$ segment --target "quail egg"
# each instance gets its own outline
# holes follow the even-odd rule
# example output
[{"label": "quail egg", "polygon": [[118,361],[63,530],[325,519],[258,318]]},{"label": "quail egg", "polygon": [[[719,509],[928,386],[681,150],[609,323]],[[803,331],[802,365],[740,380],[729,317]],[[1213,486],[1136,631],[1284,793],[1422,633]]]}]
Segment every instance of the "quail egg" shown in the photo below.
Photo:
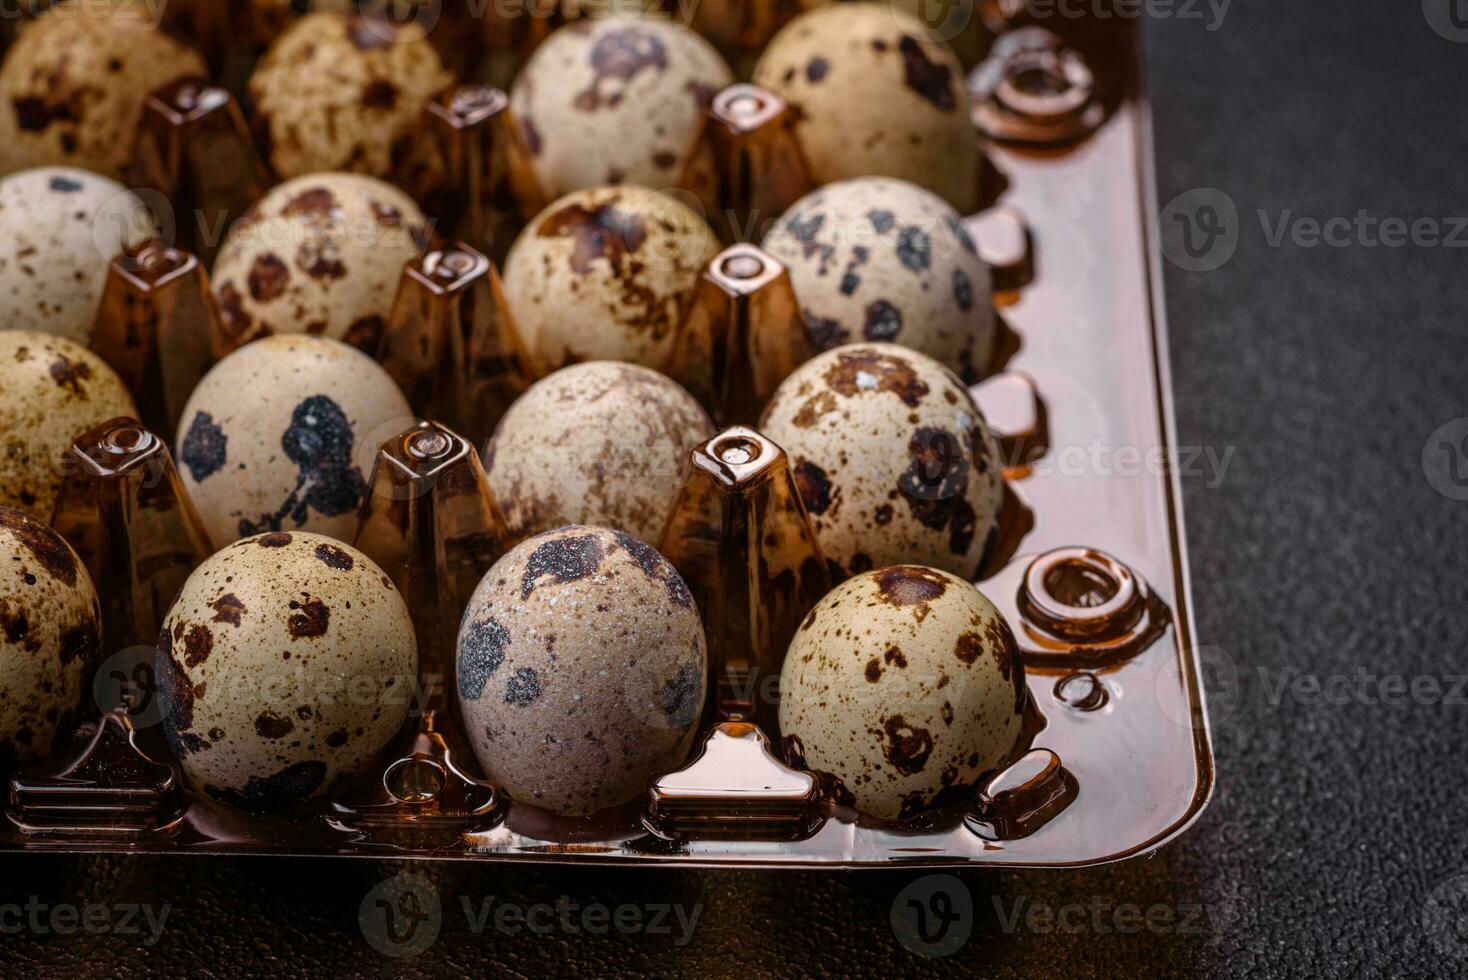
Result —
[{"label": "quail egg", "polygon": [[713,434],[712,421],[688,392],[667,377],[643,367],[613,362],[593,362],[570,366],[536,383],[515,402],[501,420],[484,456],[490,486],[501,506],[512,534],[519,537],[574,523],[607,525],[647,541],[659,540],[670,513],[689,450]]},{"label": "quail egg", "polygon": [[480,763],[515,799],[566,814],[587,814],[631,800],[645,790],[648,777],[677,768],[689,749],[704,699],[707,657],[701,620],[682,577],[656,550],[628,534],[602,528],[571,525],[524,541],[492,566],[472,596],[462,622],[457,647],[457,689],[466,728]]},{"label": "quail egg", "polygon": [[735,81],[730,69],[712,45],[686,27],[661,17],[610,16],[579,20],[561,28],[539,46],[519,74],[512,88],[511,107],[522,127],[544,190],[551,196],[598,185],[627,183],[653,187],[674,187],[694,149],[703,111],[718,91]]},{"label": "quail egg", "polygon": [[16,507],[41,520],[49,522],[62,479],[65,455],[74,438],[98,424],[122,416],[137,417],[137,409],[124,383],[106,363],[90,351],[70,341],[47,333],[19,330],[0,330],[0,505]]},{"label": "quail egg", "polygon": [[1004,765],[1021,735],[1026,697],[1024,672],[1012,632],[992,603],[968,582],[936,569],[904,565],[877,570],[852,578],[823,598],[802,623],[787,652],[780,678],[780,720],[783,742],[792,764],[824,774],[840,801],[883,819],[905,819],[928,807],[957,799],[984,775]]},{"label": "quail egg", "polygon": [[919,562],[972,579],[997,537],[1003,486],[1000,452],[978,407],[957,377],[927,356],[890,344],[855,344],[830,350],[803,364],[779,386],[766,409],[760,430],[787,451],[800,493],[825,556],[850,575],[904,561]]},{"label": "quail egg", "polygon": [[225,332],[233,347],[268,334],[304,333],[329,336],[375,355],[391,310],[405,265],[421,252],[429,224],[415,202],[398,188],[369,176],[347,173],[323,173],[299,177],[273,188],[233,227],[217,257],[211,279]]},{"label": "quail egg", "polygon": [[961,67],[948,47],[936,41],[919,20],[885,3],[855,2],[824,5],[800,15],[777,34],[756,65],[752,80],[782,96],[796,110],[798,135],[817,185],[860,176],[887,176],[910,181],[935,192],[964,215],[978,207],[981,156]]},{"label": "quail egg", "polygon": [[88,344],[111,260],[125,250],[147,241],[154,232],[153,218],[141,200],[115,181],[92,172],[68,167],[43,167],[20,172],[0,180],[0,297],[7,327],[52,333],[82,345]]},{"label": "quail egg", "polygon": [[80,704],[84,674],[95,664],[99,649],[101,613],[97,594],[88,573],[66,542],[48,526],[17,510],[0,505],[0,772],[11,770],[16,763],[46,756],[63,718]]},{"label": "quail egg", "polygon": [[189,780],[210,796],[245,809],[261,809],[301,801],[325,791],[335,780],[359,773],[401,729],[412,703],[417,669],[416,641],[406,604],[385,573],[360,552],[321,535],[297,532],[271,532],[242,540],[210,557],[192,573],[164,620],[158,643],[159,700],[166,736]]},{"label": "quail egg", "polygon": [[330,339],[295,335],[265,338],[231,353],[205,375],[185,406],[175,444],[183,481],[216,547],[267,530],[307,530],[351,540],[377,447],[413,422],[408,402],[382,368],[361,352]]},{"label": "quail egg", "polygon": [[787,265],[810,335],[819,350],[859,340],[891,342],[922,352],[943,364],[970,384],[979,381],[993,351],[995,332],[990,272],[956,212],[939,196],[912,184],[887,178],[860,178],[831,184],[807,195],[785,212],[763,240],[764,249]]},{"label": "quail egg", "polygon": [[678,200],[658,192],[629,186],[576,191],[550,204],[520,233],[507,258],[504,279],[505,294],[517,327],[541,375],[578,361],[601,359],[629,361],[661,370],[669,356],[701,271],[721,246],[701,217]]},{"label": "quail egg", "polygon": [[276,38],[251,77],[248,90],[254,105],[256,128],[261,133],[275,171],[285,178],[327,170],[350,170],[385,177],[401,162],[417,133],[426,102],[453,80],[418,27],[397,24],[387,17],[371,14],[363,18],[338,11],[321,11],[299,18]]},{"label": "quail egg", "polygon": [[74,165],[120,178],[131,160],[133,144],[148,94],[180,78],[207,75],[205,64],[196,52],[174,39],[158,25],[153,4],[137,0],[92,0],[88,2],[52,4],[23,29],[0,67],[0,174],[48,164]]}]

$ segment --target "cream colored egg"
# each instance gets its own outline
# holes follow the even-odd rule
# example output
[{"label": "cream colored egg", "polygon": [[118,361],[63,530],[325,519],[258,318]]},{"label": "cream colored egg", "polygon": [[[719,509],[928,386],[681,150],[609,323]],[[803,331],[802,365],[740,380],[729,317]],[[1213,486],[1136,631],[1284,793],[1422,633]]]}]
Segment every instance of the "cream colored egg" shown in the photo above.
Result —
[{"label": "cream colored egg", "polygon": [[10,772],[15,763],[47,756],[62,721],[81,706],[84,674],[95,666],[100,645],[101,613],[97,594],[88,573],[68,544],[46,525],[17,510],[0,505],[0,772]]},{"label": "cream colored egg", "polygon": [[385,573],[359,551],[318,534],[272,531],[237,542],[206,560],[189,578],[164,621],[159,640],[159,693],[165,733],[188,779],[209,796],[249,810],[298,802],[326,791],[336,780],[361,773],[402,727],[411,706],[418,671],[414,629],[405,602]]},{"label": "cream colored egg", "polygon": [[180,78],[208,75],[201,57],[158,26],[159,4],[133,0],[88,0],[84,2],[53,4],[24,27],[0,67],[0,174],[54,163],[86,168],[113,177],[121,177],[132,159],[133,147],[146,98],[153,91]]},{"label": "cream colored egg", "polygon": [[470,600],[458,638],[457,688],[467,732],[482,766],[517,800],[567,814],[587,814],[628,801],[644,793],[649,777],[678,768],[690,747],[704,699],[707,656],[701,618],[680,575],[657,551],[634,537],[604,528],[570,526],[529,539],[507,553],[486,574]]},{"label": "cream colored egg", "polygon": [[304,333],[342,340],[375,356],[406,264],[419,255],[427,235],[427,220],[413,200],[396,187],[371,177],[346,173],[324,173],[295,178],[274,188],[233,227],[216,259],[211,280],[227,339],[236,346],[266,335]]},{"label": "cream colored egg", "polygon": [[603,524],[650,542],[660,541],[690,449],[713,434],[712,422],[693,397],[669,378],[643,367],[615,362],[591,362],[566,368],[538,382],[516,400],[500,422],[484,456],[489,482],[513,534],[521,537],[569,524]]},{"label": "cream colored egg", "polygon": [[980,380],[993,352],[995,329],[990,272],[957,213],[939,196],[905,181],[873,177],[842,181],[812,192],[794,204],[765,236],[762,247],[787,266],[811,337],[820,350],[859,340],[896,343],[930,356],[971,384]]},{"label": "cream colored egg", "polygon": [[907,818],[931,806],[967,798],[977,780],[1007,764],[1021,734],[1026,697],[1025,675],[1012,633],[993,604],[968,582],[932,568],[899,565],[859,575],[829,593],[810,613],[791,642],[781,673],[780,725],[791,764],[826,774],[840,801],[883,819]]},{"label": "cream colored egg", "polygon": [[139,245],[153,236],[155,228],[152,216],[142,201],[119,183],[89,171],[65,167],[43,167],[24,171],[0,180],[0,299],[7,327],[55,334],[82,345],[89,344],[110,261],[126,249]]},{"label": "cream colored egg", "polygon": [[797,109],[797,131],[817,185],[860,176],[887,176],[910,181],[937,193],[966,215],[979,205],[981,155],[961,66],[948,48],[933,37],[918,19],[885,3],[857,2],[820,6],[797,17],[775,36],[756,65],[753,81],[776,92]]},{"label": "cream colored egg", "polygon": [[415,25],[399,25],[381,16],[358,17],[338,11],[321,11],[300,18],[282,31],[261,60],[248,84],[258,130],[264,135],[271,164],[281,176],[292,177],[320,171],[351,170],[386,178],[407,154],[414,139],[424,138],[420,132],[423,110],[430,98],[453,81],[434,49]]},{"label": "cream colored egg", "polygon": [[621,360],[659,369],[665,367],[702,268],[720,250],[717,240],[699,214],[672,197],[637,187],[608,187],[574,192],[550,204],[525,228],[512,247],[505,266],[504,289],[516,324],[540,375],[572,363],[591,360]]},{"label": "cream colored egg", "polygon": [[731,70],[710,43],[681,25],[661,17],[610,16],[575,22],[561,28],[539,46],[519,74],[511,92],[511,105],[524,131],[542,186],[551,197],[598,185],[627,183],[659,188],[675,186],[693,149],[703,111],[717,92],[734,81]]},{"label": "cream colored egg", "polygon": [[49,522],[66,467],[66,455],[73,439],[95,426],[120,416],[136,417],[138,412],[127,389],[115,372],[95,354],[72,342],[50,334],[21,330],[0,330],[0,505],[15,507],[38,519]]},{"label": "cream colored egg", "polygon": [[787,451],[803,499],[825,556],[850,575],[902,562],[917,562],[972,579],[997,538],[1003,483],[1000,453],[983,417],[960,380],[931,358],[892,344],[856,344],[833,349],[805,363],[780,385],[765,411],[760,430]]},{"label": "cream colored egg", "polygon": [[183,481],[216,547],[267,530],[307,530],[351,541],[378,446],[414,422],[408,402],[382,368],[364,354],[344,344],[318,337],[278,336],[250,343],[219,362],[201,381],[184,408],[175,445]]}]

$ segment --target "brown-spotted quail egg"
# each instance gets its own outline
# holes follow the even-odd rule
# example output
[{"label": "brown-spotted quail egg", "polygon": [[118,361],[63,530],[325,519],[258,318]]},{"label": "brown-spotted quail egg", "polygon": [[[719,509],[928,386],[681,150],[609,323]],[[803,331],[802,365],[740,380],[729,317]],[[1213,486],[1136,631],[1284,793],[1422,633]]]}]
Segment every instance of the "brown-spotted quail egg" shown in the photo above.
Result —
[{"label": "brown-spotted quail egg", "polygon": [[717,92],[734,81],[731,70],[710,43],[682,25],[660,17],[611,16],[577,21],[561,28],[538,47],[515,80],[510,104],[524,131],[542,187],[552,196],[597,185],[626,183],[654,187],[675,186],[693,150],[703,111]]},{"label": "brown-spotted quail egg", "polygon": [[485,466],[491,487],[502,508],[512,534],[518,537],[573,523],[607,525],[647,541],[658,541],[670,513],[689,450],[712,435],[712,422],[691,395],[667,377],[644,367],[614,362],[591,362],[567,367],[538,382],[515,401],[500,422],[486,451]]},{"label": "brown-spotted quail egg", "polygon": [[43,167],[23,171],[0,180],[0,301],[8,328],[33,330],[54,334],[84,345],[88,344],[111,260],[126,249],[144,243],[154,232],[153,218],[141,200],[115,181],[89,171],[65,167]]},{"label": "brown-spotted quail egg", "polygon": [[812,192],[791,206],[765,236],[762,247],[787,266],[812,340],[820,350],[859,340],[896,343],[931,356],[971,384],[979,381],[992,353],[995,333],[990,272],[956,212],[939,196],[905,181],[873,177],[839,182]]},{"label": "brown-spotted quail egg", "polygon": [[207,559],[188,579],[164,621],[158,649],[159,694],[166,736],[189,780],[212,797],[249,810],[302,801],[325,790],[336,780],[359,773],[400,730],[411,707],[417,669],[416,640],[406,604],[387,576],[361,552],[323,536],[298,532],[272,532],[239,541]]},{"label": "brown-spotted quail egg", "polygon": [[768,45],[756,66],[752,80],[782,96],[796,110],[798,135],[817,185],[853,177],[875,175],[908,180],[939,194],[963,214],[971,213],[978,206],[981,156],[961,67],[948,47],[936,41],[918,19],[885,3],[857,2],[825,5],[806,12],[784,27]]},{"label": "brown-spotted quail egg", "polygon": [[648,777],[677,768],[689,749],[704,699],[707,658],[701,618],[680,575],[656,550],[630,535],[604,528],[570,526],[534,537],[513,548],[489,570],[472,596],[461,625],[457,656],[457,689],[466,727],[480,763],[515,799],[566,814],[586,814],[630,800],[645,791]]},{"label": "brown-spotted quail egg", "polygon": [[933,568],[896,565],[852,578],[823,598],[804,621],[789,646],[780,677],[780,724],[787,755],[794,765],[825,774],[840,801],[883,819],[903,819],[933,805],[956,800],[984,775],[1005,765],[1021,734],[1026,697],[1025,675],[1012,633],[993,604],[968,582]]},{"label": "brown-spotted quail egg", "polygon": [[46,756],[62,720],[80,705],[84,673],[95,664],[100,642],[100,605],[91,578],[68,544],[50,528],[16,509],[0,506],[0,771],[8,771],[18,762]]},{"label": "brown-spotted quail egg", "polygon": [[785,450],[824,555],[850,575],[909,560],[972,579],[996,538],[1003,488],[1000,453],[982,415],[959,378],[929,357],[892,344],[856,344],[833,349],[805,363],[780,385],[766,409],[760,430]]},{"label": "brown-spotted quail egg", "polygon": [[153,4],[135,0],[96,0],[92,2],[54,4],[23,28],[0,68],[0,174],[48,164],[74,165],[120,178],[129,163],[145,100],[152,91],[181,78],[208,74],[200,55],[167,34],[158,24]]},{"label": "brown-spotted quail egg", "polygon": [[45,333],[20,330],[0,330],[0,505],[18,508],[41,520],[49,521],[65,468],[64,459],[72,440],[92,427],[121,416],[137,417],[137,409],[124,383],[106,363],[90,351],[66,339]]},{"label": "brown-spotted quail egg", "polygon": [[229,354],[202,379],[185,406],[175,444],[183,481],[216,547],[267,530],[307,530],[351,540],[377,446],[412,423],[410,407],[398,388],[378,364],[356,349],[329,339],[296,335],[264,338]]},{"label": "brown-spotted quail egg", "polygon": [[272,165],[283,178],[320,171],[349,170],[385,177],[406,157],[414,139],[423,138],[419,126],[426,103],[452,80],[434,49],[415,25],[399,25],[380,15],[359,16],[324,10],[301,18],[278,35],[250,78],[249,93],[254,104],[256,130],[261,133]]},{"label": "brown-spotted quail egg", "polygon": [[520,234],[509,253],[504,274],[505,294],[517,327],[540,375],[572,363],[590,360],[617,360],[664,368],[703,266],[719,251],[719,243],[701,217],[678,200],[658,192],[629,186],[578,190],[550,204]]},{"label": "brown-spotted quail egg", "polygon": [[414,201],[396,187],[372,177],[347,173],[323,173],[299,177],[279,185],[257,202],[231,231],[214,264],[212,284],[228,339],[235,346],[269,334],[304,333],[329,336],[375,355],[406,264],[420,254],[428,222]]}]

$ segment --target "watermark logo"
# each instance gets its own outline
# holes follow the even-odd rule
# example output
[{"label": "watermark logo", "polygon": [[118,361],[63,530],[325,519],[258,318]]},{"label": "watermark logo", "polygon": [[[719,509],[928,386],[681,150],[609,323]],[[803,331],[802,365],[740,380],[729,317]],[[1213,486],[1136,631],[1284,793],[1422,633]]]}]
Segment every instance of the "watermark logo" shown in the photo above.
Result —
[{"label": "watermark logo", "polygon": [[1468,0],[1422,0],[1422,9],[1424,18],[1433,31],[1445,39],[1457,43],[1468,43]]},{"label": "watermark logo", "polygon": [[1460,874],[1444,881],[1430,893],[1424,904],[1422,914],[1422,927],[1432,945],[1440,954],[1455,960],[1468,960],[1468,874]]},{"label": "watermark logo", "polygon": [[111,655],[98,668],[93,681],[93,698],[98,707],[103,713],[124,706],[135,729],[149,728],[162,720],[162,710],[158,693],[156,662],[157,650],[150,646],[130,646]]},{"label": "watermark logo", "polygon": [[432,946],[437,939],[442,925],[442,908],[437,888],[425,877],[418,874],[400,874],[376,884],[364,897],[359,908],[358,919],[364,937],[375,950],[389,957],[406,958],[417,956]]},{"label": "watermark logo", "polygon": [[1233,201],[1224,191],[1209,187],[1190,190],[1172,199],[1159,215],[1159,234],[1163,255],[1175,266],[1190,272],[1208,272],[1220,268],[1232,258],[1238,246],[1240,231],[1239,215]]},{"label": "watermark logo", "polygon": [[975,18],[977,0],[907,0],[907,2],[894,2],[889,5],[895,20],[901,27],[906,16],[916,16],[937,40],[947,42],[959,37]]},{"label": "watermark logo", "polygon": [[[1216,646],[1199,646],[1191,652],[1198,666],[1200,684],[1205,694],[1207,719],[1215,726],[1221,725],[1233,715],[1242,700],[1242,679],[1237,662],[1227,650]],[[1165,716],[1179,727],[1191,729],[1202,725],[1202,718],[1195,718],[1190,709],[1190,700],[1178,698],[1178,679],[1170,671],[1160,671],[1155,680],[1155,694]]]},{"label": "watermark logo", "polygon": [[974,922],[974,908],[971,894],[962,881],[952,874],[931,874],[909,883],[894,899],[890,911],[890,921],[894,936],[909,950],[924,957],[935,958],[950,955],[963,947],[971,936]]},{"label": "watermark logo", "polygon": [[1449,499],[1460,501],[1468,500],[1468,417],[1460,417],[1446,423],[1433,432],[1424,445],[1421,454],[1422,469],[1430,485],[1441,495]]}]

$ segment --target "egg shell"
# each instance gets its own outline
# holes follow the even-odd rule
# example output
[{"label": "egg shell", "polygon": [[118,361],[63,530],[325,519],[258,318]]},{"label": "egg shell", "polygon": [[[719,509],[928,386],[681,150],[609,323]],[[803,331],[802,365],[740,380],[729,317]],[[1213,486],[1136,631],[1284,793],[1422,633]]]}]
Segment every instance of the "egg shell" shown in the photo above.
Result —
[{"label": "egg shell", "polygon": [[896,566],[859,575],[830,592],[808,615],[790,644],[781,673],[779,715],[784,744],[793,764],[826,774],[840,801],[883,819],[905,819],[930,806],[959,799],[982,777],[1005,764],[1021,734],[1026,698],[1024,673],[1013,635],[995,606],[969,583],[939,570],[917,566]]},{"label": "egg shell", "polygon": [[432,96],[453,81],[434,49],[413,24],[400,26],[381,16],[363,18],[336,11],[320,11],[300,18],[280,33],[256,68],[247,87],[254,106],[256,130],[262,134],[271,164],[283,178],[321,171],[347,170],[387,177],[419,136],[423,109]]},{"label": "egg shell", "polygon": [[567,524],[599,524],[625,531],[645,541],[658,541],[666,524],[690,449],[713,434],[713,424],[696,400],[672,380],[647,368],[615,362],[591,362],[566,368],[538,382],[516,400],[500,422],[485,454],[485,467],[491,487],[515,536],[529,535]]},{"label": "egg shell", "polygon": [[904,181],[875,177],[841,181],[810,193],[787,210],[765,236],[762,247],[787,266],[812,340],[822,350],[859,340],[895,343],[931,356],[972,385],[981,378],[994,348],[995,330],[990,272],[956,211],[936,194]]},{"label": "egg shell", "polygon": [[543,375],[566,365],[586,360],[621,360],[661,369],[666,365],[702,269],[721,247],[700,214],[670,196],[638,187],[610,187],[577,191],[550,204],[520,233],[509,254],[503,279],[507,303],[538,372]]},{"label": "egg shell", "polygon": [[24,26],[0,68],[0,174],[48,164],[66,164],[121,178],[129,164],[145,100],[151,91],[184,77],[209,74],[201,56],[157,26],[152,4],[127,0],[55,4]]},{"label": "egg shell", "polygon": [[1003,483],[1000,451],[968,389],[946,368],[926,356],[892,344],[852,344],[826,352],[805,363],[779,386],[765,411],[760,430],[785,450],[824,555],[850,575],[902,562],[918,562],[972,579],[997,538]]},{"label": "egg shell", "polygon": [[427,235],[427,220],[411,197],[386,182],[360,174],[324,173],[299,177],[277,186],[251,208],[232,229],[216,259],[211,280],[226,334],[233,345],[271,334],[307,333],[344,341],[375,356],[406,264],[419,255]]},{"label": "egg shell", "polygon": [[918,19],[885,3],[855,2],[820,6],[795,18],[771,40],[755,67],[752,81],[777,93],[795,108],[798,134],[816,185],[862,176],[887,176],[910,181],[939,194],[964,215],[978,207],[982,158],[961,66],[948,48],[933,37]]},{"label": "egg shell", "polygon": [[23,171],[0,180],[0,298],[7,327],[54,334],[83,345],[89,344],[110,261],[124,250],[152,238],[155,223],[143,202],[119,183],[92,172],[68,167],[44,167]]},{"label": "egg shell", "polygon": [[92,581],[74,551],[55,531],[20,511],[0,505],[0,772],[10,772],[16,763],[47,756],[62,720],[80,706],[84,673],[96,664],[101,638],[101,609]]},{"label": "egg shell", "polygon": [[562,813],[587,814],[630,800],[645,791],[648,777],[675,769],[685,758],[694,736],[705,693],[707,657],[701,619],[682,578],[656,550],[627,534],[603,528],[571,526],[534,537],[515,547],[489,570],[472,596],[462,622],[457,649],[457,688],[466,728],[480,763],[516,799]]},{"label": "egg shell", "polygon": [[188,780],[212,797],[246,809],[269,808],[319,795],[339,779],[360,773],[402,727],[412,704],[418,662],[412,622],[405,602],[386,574],[360,551],[320,535],[297,532],[272,532],[239,541],[209,558],[191,574],[164,620],[158,643],[159,695],[165,734]]},{"label": "egg shell", "polygon": [[405,397],[380,366],[356,349],[329,339],[296,335],[264,338],[233,352],[205,375],[184,408],[175,445],[183,481],[216,547],[267,530],[307,530],[349,541],[355,534],[358,513],[379,445],[415,422]]},{"label": "egg shell", "polygon": [[510,104],[526,136],[536,171],[546,192],[553,196],[598,185],[628,183],[658,188],[675,186],[693,149],[703,111],[715,94],[734,81],[733,73],[712,45],[682,25],[658,16],[611,16],[580,20],[560,28],[538,47],[515,79]]},{"label": "egg shell", "polygon": [[22,330],[0,330],[0,505],[19,508],[41,521],[49,521],[66,466],[66,455],[72,440],[92,427],[119,416],[137,417],[138,412],[124,383],[106,363],[90,351],[66,339],[45,333]]}]

